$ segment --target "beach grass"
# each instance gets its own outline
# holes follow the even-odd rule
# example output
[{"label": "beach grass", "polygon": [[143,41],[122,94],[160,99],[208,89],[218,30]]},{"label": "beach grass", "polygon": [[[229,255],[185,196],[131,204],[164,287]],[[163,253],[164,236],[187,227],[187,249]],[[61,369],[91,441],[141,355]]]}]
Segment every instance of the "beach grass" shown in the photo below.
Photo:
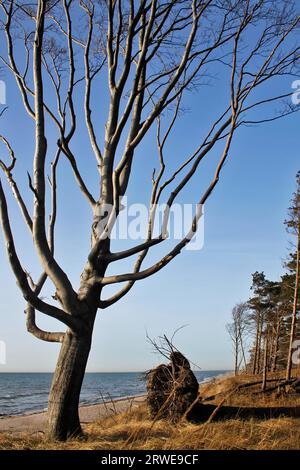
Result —
[{"label": "beach grass", "polygon": [[[142,403],[137,407],[121,413],[113,413],[108,416],[91,423],[83,425],[85,437],[80,439],[72,439],[63,443],[59,442],[47,441],[42,433],[0,433],[0,449],[11,450],[31,449],[80,450],[134,449],[161,450],[183,449],[198,450],[204,449],[211,450],[289,450],[300,449],[300,417],[282,417],[270,419],[256,419],[252,418],[245,420],[237,418],[198,424],[192,424],[184,420],[176,425],[163,420],[152,421],[149,417],[146,404]],[[300,396],[286,393],[281,395],[276,392],[267,395],[259,394],[259,387],[253,391],[246,389],[229,397],[227,404],[237,406],[279,406],[300,407]],[[250,377],[226,377],[202,386],[201,393],[207,397],[217,393],[221,395],[213,403],[219,403],[234,385],[245,382]]]}]

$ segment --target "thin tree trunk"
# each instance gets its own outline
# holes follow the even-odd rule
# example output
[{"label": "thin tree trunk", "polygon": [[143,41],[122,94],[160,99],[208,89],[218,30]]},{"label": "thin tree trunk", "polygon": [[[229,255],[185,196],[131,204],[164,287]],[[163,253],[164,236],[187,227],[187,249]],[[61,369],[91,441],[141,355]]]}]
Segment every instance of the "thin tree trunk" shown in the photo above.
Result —
[{"label": "thin tree trunk", "polygon": [[91,333],[80,336],[76,335],[69,330],[65,336],[60,352],[50,391],[48,407],[48,438],[56,440],[65,440],[70,437],[82,435],[82,431],[79,418],[79,400],[81,388],[89,355],[91,344]]},{"label": "thin tree trunk", "polygon": [[269,344],[268,337],[268,332],[267,330],[264,344],[264,357],[263,372],[262,391],[265,391],[267,382],[267,378],[268,362],[268,342]]},{"label": "thin tree trunk", "polygon": [[256,374],[257,366],[258,348],[259,330],[259,323],[257,322],[256,332],[255,347],[253,363],[253,368],[252,370],[254,376]]},{"label": "thin tree trunk", "polygon": [[257,361],[256,374],[259,374],[261,370],[261,349],[262,331],[262,320],[260,320],[259,327],[258,344],[257,357]]},{"label": "thin tree trunk", "polygon": [[235,341],[235,376],[239,375],[238,374],[239,365],[238,364],[238,357],[239,353],[238,348],[238,339],[236,336]]},{"label": "thin tree trunk", "polygon": [[235,376],[239,375],[238,374],[238,358],[236,354],[235,355]]},{"label": "thin tree trunk", "polygon": [[279,342],[281,323],[281,318],[280,316],[277,322],[275,339],[274,350],[272,361],[272,372],[276,372],[277,368],[278,354],[279,346]]},{"label": "thin tree trunk", "polygon": [[295,337],[296,326],[297,316],[297,312],[299,293],[299,275],[300,253],[300,221],[299,219],[298,233],[297,246],[296,267],[296,271],[295,286],[294,293],[293,308],[291,328],[290,335],[289,349],[288,354],[286,374],[286,380],[290,380],[291,376],[292,366],[292,362],[293,344]]},{"label": "thin tree trunk", "polygon": [[247,364],[245,352],[244,347],[242,335],[240,332],[239,334],[240,345],[241,349],[242,357],[244,364],[244,368],[246,371]]},{"label": "thin tree trunk", "polygon": [[270,326],[269,346],[269,357],[268,366],[268,370],[271,371],[273,362],[274,351],[275,345],[275,340],[276,332],[273,326]]}]

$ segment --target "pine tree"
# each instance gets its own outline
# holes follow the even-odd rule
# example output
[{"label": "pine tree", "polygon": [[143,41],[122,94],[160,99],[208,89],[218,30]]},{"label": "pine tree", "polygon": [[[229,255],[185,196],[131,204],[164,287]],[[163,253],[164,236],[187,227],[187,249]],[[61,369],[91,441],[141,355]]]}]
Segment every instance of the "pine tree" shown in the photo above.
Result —
[{"label": "pine tree", "polygon": [[292,368],[292,356],[297,324],[297,315],[299,308],[299,275],[300,253],[300,172],[297,172],[296,181],[297,186],[291,201],[291,206],[288,211],[288,218],[285,222],[288,231],[296,240],[295,252],[291,254],[286,265],[290,273],[294,279],[294,284],[293,288],[294,292],[293,301],[293,305],[291,321],[290,336],[289,347],[287,360],[286,379],[290,381]]}]

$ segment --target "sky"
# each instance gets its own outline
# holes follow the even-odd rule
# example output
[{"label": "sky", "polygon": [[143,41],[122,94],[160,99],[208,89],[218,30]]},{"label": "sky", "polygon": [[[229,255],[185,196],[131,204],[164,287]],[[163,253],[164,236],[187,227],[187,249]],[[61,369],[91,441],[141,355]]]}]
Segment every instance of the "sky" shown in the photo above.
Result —
[{"label": "sky", "polygon": [[[203,248],[197,251],[184,251],[163,270],[152,277],[138,282],[126,297],[108,309],[99,311],[95,326],[92,349],[87,370],[91,372],[144,371],[161,361],[146,337],[156,338],[164,334],[171,336],[175,330],[184,325],[175,337],[175,344],[193,363],[203,370],[231,369],[233,361],[231,343],[225,328],[230,319],[231,310],[237,302],[248,300],[250,295],[251,273],[263,270],[270,279],[277,279],[283,273],[282,262],[288,251],[288,237],[283,224],[295,184],[295,176],[299,168],[299,137],[300,115],[296,114],[269,124],[239,129],[237,133],[219,183],[205,206],[205,240]],[[0,372],[30,372],[53,371],[60,345],[38,341],[26,331],[24,310],[25,305],[8,265],[1,233],[0,254],[0,341],[6,344],[6,364],[0,364]],[[87,254],[89,239],[90,213],[75,184],[67,163],[62,161],[59,168],[58,189],[59,204],[56,251],[57,257],[76,286]],[[188,95],[185,104],[187,109],[168,147],[168,155],[172,157],[171,166],[193,148],[225,100],[228,93],[228,84],[223,75],[210,85]],[[6,71],[2,77],[6,84],[8,109],[0,123],[2,133],[10,138],[17,156],[16,177],[29,204],[32,197],[27,189],[26,170],[30,169],[34,144],[33,125],[25,113],[15,84]],[[137,157],[128,197],[131,202],[144,202],[150,188],[154,154],[153,135],[143,145]],[[14,201],[5,185],[16,242],[24,266],[35,276],[40,272],[30,239]],[[74,140],[73,148],[83,175],[97,195],[97,177],[86,134],[83,130]],[[182,195],[182,202],[195,202],[212,176],[214,167],[221,150],[219,145],[208,161],[201,166],[189,189]],[[38,313],[38,322],[41,327],[57,329],[58,323]],[[103,138],[105,114],[98,107],[94,116],[99,118],[99,139]],[[55,130],[48,123],[49,154],[55,141]],[[149,266],[166,248],[159,247],[144,265]],[[79,122],[84,121],[80,106],[81,91],[76,97]],[[44,295],[48,301],[54,291],[48,284]],[[131,265],[128,261],[121,266],[120,272],[126,272]],[[292,80],[288,79],[285,86],[291,89]],[[104,105],[107,97],[103,91]]]}]

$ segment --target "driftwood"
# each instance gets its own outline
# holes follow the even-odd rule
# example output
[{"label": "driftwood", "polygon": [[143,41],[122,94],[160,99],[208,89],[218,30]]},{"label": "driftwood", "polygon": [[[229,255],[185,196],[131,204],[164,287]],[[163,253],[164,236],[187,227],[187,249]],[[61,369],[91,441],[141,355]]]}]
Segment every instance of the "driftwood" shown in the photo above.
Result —
[{"label": "driftwood", "polygon": [[[262,380],[258,380],[253,382],[248,382],[237,385],[236,387],[231,390],[228,391],[230,394],[232,391],[237,392],[243,389],[262,384]],[[281,379],[275,378],[277,379],[267,379],[267,382],[277,382],[276,386],[267,389],[263,392],[261,390],[257,393],[265,393],[269,391],[274,390],[278,388],[278,386],[288,385],[287,381],[284,380],[286,379]],[[205,402],[214,400],[221,395],[225,395],[223,391],[222,391],[208,397],[204,397],[203,400]],[[289,383],[293,383],[296,379],[292,379]],[[300,380],[297,380],[299,386]]]},{"label": "driftwood", "polygon": [[279,392],[280,390],[281,389],[285,387],[290,386],[297,392],[300,385],[300,379],[298,378],[292,378],[294,379],[280,381],[280,382],[275,385],[275,386],[265,389],[263,393],[268,393],[272,392],[276,390]]}]

